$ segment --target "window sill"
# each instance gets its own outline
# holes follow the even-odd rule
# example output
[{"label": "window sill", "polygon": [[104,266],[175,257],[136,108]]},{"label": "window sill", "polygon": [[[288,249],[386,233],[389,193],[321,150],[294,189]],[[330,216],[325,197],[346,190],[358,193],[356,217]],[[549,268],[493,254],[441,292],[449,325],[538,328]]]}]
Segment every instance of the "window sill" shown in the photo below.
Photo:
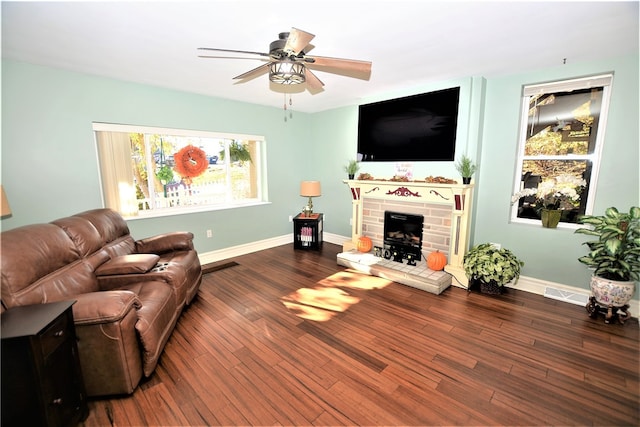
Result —
[{"label": "window sill", "polygon": [[216,205],[200,206],[194,207],[174,208],[139,212],[139,214],[134,216],[129,216],[123,215],[123,218],[128,221],[141,220],[146,219],[180,215],[198,213],[224,210],[266,205],[271,204],[271,202],[257,201],[253,201],[251,202],[247,202],[234,204]]},{"label": "window sill", "polygon": [[[543,228],[540,219],[531,219],[515,218],[511,218],[510,221],[511,224],[535,226],[539,228]],[[556,228],[561,229],[574,230],[584,226],[580,224],[564,222],[560,222]]]}]

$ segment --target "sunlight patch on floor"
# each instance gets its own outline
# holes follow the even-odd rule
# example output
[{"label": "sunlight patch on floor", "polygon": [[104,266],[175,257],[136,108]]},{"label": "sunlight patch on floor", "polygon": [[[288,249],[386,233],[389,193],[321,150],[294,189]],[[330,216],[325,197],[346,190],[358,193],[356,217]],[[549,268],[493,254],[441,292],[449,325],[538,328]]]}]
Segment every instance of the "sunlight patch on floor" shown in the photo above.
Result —
[{"label": "sunlight patch on floor", "polygon": [[335,287],[336,286],[357,289],[367,290],[382,289],[391,283],[391,281],[386,279],[361,273],[354,270],[344,270],[346,271],[339,272],[317,282],[322,285]]},{"label": "sunlight patch on floor", "polygon": [[391,281],[350,270],[346,270],[334,274],[317,282],[317,286],[313,288],[301,288],[281,299],[282,303],[297,316],[307,320],[328,321],[337,314],[348,310],[351,306],[360,302],[360,298],[351,295],[341,288],[367,290],[381,289],[388,285]]}]

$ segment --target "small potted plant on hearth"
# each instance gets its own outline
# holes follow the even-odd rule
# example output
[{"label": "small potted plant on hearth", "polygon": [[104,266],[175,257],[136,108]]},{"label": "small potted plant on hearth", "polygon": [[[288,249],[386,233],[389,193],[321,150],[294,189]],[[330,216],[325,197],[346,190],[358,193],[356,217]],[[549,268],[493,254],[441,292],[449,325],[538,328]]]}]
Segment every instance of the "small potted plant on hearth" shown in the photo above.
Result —
[{"label": "small potted plant on hearth", "polygon": [[614,317],[622,323],[630,316],[628,303],[635,293],[635,282],[640,280],[640,207],[631,207],[628,213],[619,211],[614,207],[607,208],[603,216],[586,215],[578,218],[578,222],[590,226],[577,229],[574,233],[592,236],[597,240],[583,242],[589,249],[589,253],[577,259],[589,268],[594,270],[590,283],[590,287],[592,295],[586,308],[591,317],[596,317],[599,312],[606,312],[605,322],[609,323]]},{"label": "small potted plant on hearth", "polygon": [[357,161],[355,160],[350,160],[348,164],[344,167],[345,172],[347,172],[349,179],[354,179],[355,175],[358,171],[360,167]]},{"label": "small potted plant on hearth", "polygon": [[457,170],[460,174],[463,180],[463,184],[470,184],[472,176],[476,171],[477,167],[470,157],[466,156],[467,155],[463,155],[458,161],[455,166]]},{"label": "small potted plant on hearth", "polygon": [[482,293],[495,294],[501,294],[505,285],[510,282],[519,278],[521,269],[524,263],[515,256],[510,250],[503,248],[498,248],[494,245],[490,243],[484,243],[473,247],[464,257],[463,264],[464,269],[469,281],[469,290],[478,287]]}]

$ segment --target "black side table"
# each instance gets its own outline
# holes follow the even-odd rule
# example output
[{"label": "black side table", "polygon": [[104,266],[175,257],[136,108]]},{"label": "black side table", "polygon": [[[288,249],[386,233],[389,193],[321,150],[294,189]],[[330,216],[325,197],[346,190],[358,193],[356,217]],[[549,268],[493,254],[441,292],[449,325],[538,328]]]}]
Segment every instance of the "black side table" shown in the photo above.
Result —
[{"label": "black side table", "polygon": [[299,249],[320,249],[323,241],[323,213],[314,213],[307,216],[303,214],[299,214],[293,219],[294,227],[294,248]]},{"label": "black side table", "polygon": [[2,426],[68,426],[77,424],[88,416],[87,400],[79,362],[72,308],[75,301],[63,301],[51,303],[14,307],[1,314],[1,339],[2,361],[1,396]]}]

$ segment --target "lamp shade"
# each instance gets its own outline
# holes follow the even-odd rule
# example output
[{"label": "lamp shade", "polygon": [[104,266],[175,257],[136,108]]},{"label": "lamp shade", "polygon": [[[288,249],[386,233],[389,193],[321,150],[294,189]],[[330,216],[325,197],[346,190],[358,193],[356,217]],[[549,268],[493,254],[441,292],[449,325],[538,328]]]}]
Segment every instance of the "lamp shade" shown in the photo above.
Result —
[{"label": "lamp shade", "polygon": [[321,186],[320,181],[302,181],[300,185],[300,195],[307,197],[316,197],[321,196]]},{"label": "lamp shade", "polygon": [[0,209],[1,211],[0,216],[4,217],[9,215],[12,213],[3,187],[4,186],[0,185]]}]

